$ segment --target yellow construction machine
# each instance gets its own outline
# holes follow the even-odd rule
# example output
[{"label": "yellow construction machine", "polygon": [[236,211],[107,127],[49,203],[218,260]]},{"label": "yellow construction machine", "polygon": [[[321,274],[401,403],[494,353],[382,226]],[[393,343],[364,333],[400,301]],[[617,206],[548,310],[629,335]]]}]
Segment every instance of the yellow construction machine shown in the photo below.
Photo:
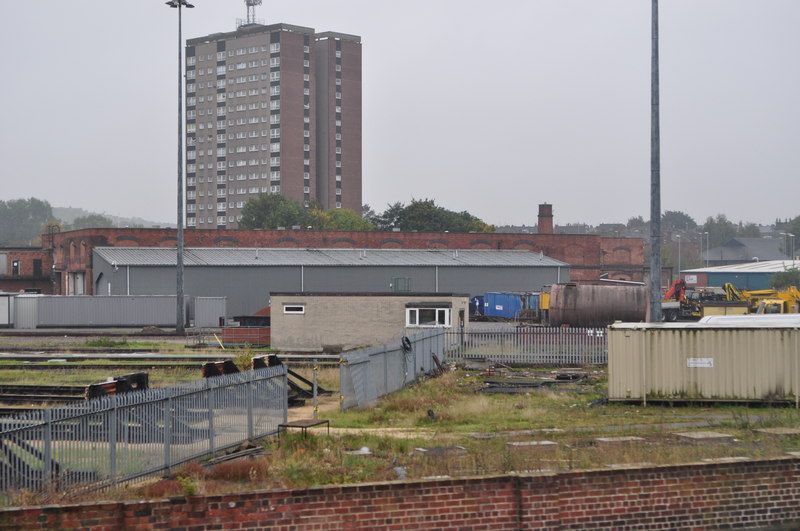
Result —
[{"label": "yellow construction machine", "polygon": [[763,314],[777,314],[800,313],[800,290],[793,286],[791,286],[784,290],[769,289],[765,290],[739,290],[730,283],[724,285],[727,300],[732,301],[745,301],[749,304],[750,313]]}]

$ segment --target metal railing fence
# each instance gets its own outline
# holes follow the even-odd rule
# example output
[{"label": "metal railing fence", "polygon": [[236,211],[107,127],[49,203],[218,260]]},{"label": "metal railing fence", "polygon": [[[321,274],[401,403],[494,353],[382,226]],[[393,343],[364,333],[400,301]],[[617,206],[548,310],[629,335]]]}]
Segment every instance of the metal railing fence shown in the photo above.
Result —
[{"label": "metal railing fence", "polygon": [[342,410],[373,405],[380,397],[398,390],[415,381],[422,374],[429,373],[435,370],[434,353],[441,362],[444,358],[444,331],[440,329],[430,329],[408,336],[409,343],[405,350],[401,339],[382,345],[370,347],[342,354],[340,366],[340,396]]},{"label": "metal railing fence", "polygon": [[519,327],[515,329],[479,330],[468,329],[464,331],[452,329],[445,333],[447,361],[461,361],[471,359],[490,360],[513,365],[602,365],[607,363],[608,355],[607,334],[604,328]]},{"label": "metal railing fence", "polygon": [[285,366],[277,366],[194,382],[185,386],[128,393],[0,419],[0,491],[19,490],[43,491],[51,489],[62,491],[79,486],[100,487],[163,472],[180,463],[238,445],[245,441],[277,433],[279,424],[287,421],[287,379]]}]

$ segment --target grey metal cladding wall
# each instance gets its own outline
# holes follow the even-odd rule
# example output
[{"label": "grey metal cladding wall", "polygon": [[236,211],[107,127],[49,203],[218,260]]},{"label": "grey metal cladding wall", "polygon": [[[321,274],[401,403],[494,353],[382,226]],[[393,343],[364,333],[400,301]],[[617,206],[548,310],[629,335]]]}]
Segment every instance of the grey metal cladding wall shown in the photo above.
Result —
[{"label": "grey metal cladding wall", "polygon": [[219,326],[219,317],[226,317],[227,309],[227,299],[224,297],[194,297],[194,327],[214,327]]},{"label": "grey metal cladding wall", "polygon": [[[537,291],[558,281],[558,268],[551,267],[439,267],[439,292],[467,293],[471,295],[477,295],[490,291]],[[561,268],[561,282],[568,280],[568,274],[565,275],[566,268]]]},{"label": "grey metal cladding wall", "polygon": [[[392,278],[410,278],[412,292],[436,292],[436,270],[433,266],[415,267],[382,267],[362,266],[320,267],[308,266],[303,269],[304,281],[301,285],[301,266],[259,267],[199,267],[186,267],[185,274],[185,293],[198,297],[227,297],[227,317],[250,314],[267,305],[270,292],[390,292]],[[559,281],[558,267],[439,267],[439,292],[463,293],[475,295],[490,291],[535,291]],[[131,294],[152,295],[175,293],[175,267],[152,267],[130,266]],[[97,294],[107,294],[107,283],[111,282],[111,294],[125,295],[127,287],[127,268],[121,267],[116,270],[99,258],[94,267],[95,283],[101,272],[100,282],[96,284]],[[565,267],[560,270],[560,282],[569,281],[569,269]]]},{"label": "grey metal cladding wall", "polygon": [[[185,274],[185,292],[197,296],[227,297],[227,316],[248,315],[268,305],[270,291],[301,291],[300,267],[291,267],[195,267],[187,268]],[[169,270],[174,274],[174,269]]]},{"label": "grey metal cladding wall", "polygon": [[174,326],[176,296],[66,296],[38,297],[38,327],[81,326],[145,326],[149,325]]},{"label": "grey metal cladding wall", "polygon": [[14,295],[0,295],[0,327],[8,327],[14,324],[14,303],[16,296]]},{"label": "grey metal cladding wall", "polygon": [[377,292],[388,292],[392,290],[390,286],[393,278],[411,278],[411,292],[435,292],[435,267],[382,267],[359,266],[357,267],[304,267],[304,292],[354,292],[358,293]]},{"label": "grey metal cladding wall", "polygon": [[15,328],[26,329],[34,329],[37,325],[37,310],[38,306],[37,299],[40,297],[32,296],[29,297],[21,296],[17,298],[15,305],[15,315],[14,320],[15,324]]},{"label": "grey metal cladding wall", "polygon": [[[226,316],[248,315],[268,305],[269,293],[273,291],[301,291],[300,267],[186,267],[184,278],[184,290],[187,295],[198,297],[227,297]],[[131,266],[130,271],[131,294],[151,295],[174,294],[176,287],[175,267],[141,267]],[[94,270],[95,282],[101,272],[104,275],[97,286],[99,294],[107,294],[107,281],[112,283],[112,294],[125,294],[127,287],[127,269],[121,266],[117,271],[101,260],[97,260]]]}]

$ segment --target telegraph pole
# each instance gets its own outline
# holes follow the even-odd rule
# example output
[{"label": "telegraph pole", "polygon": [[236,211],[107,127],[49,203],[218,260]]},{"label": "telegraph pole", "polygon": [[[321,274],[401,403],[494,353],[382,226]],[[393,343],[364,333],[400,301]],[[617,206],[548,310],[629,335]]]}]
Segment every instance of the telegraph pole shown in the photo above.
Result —
[{"label": "telegraph pole", "polygon": [[651,77],[651,212],[650,219],[651,241],[650,272],[650,322],[658,322],[662,321],[661,308],[661,216],[660,193],[660,132],[659,99],[659,47],[658,24],[658,0],[652,0],[651,16],[652,20]]}]

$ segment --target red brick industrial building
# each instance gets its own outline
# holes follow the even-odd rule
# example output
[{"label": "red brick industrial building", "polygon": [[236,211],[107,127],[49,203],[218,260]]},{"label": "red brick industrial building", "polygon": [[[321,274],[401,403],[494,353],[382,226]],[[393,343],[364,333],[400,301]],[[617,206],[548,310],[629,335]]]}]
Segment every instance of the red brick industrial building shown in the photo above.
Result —
[{"label": "red brick industrial building", "polygon": [[52,254],[49,249],[30,247],[8,247],[0,249],[0,292],[14,292],[27,291],[49,293],[53,291],[52,272]]},{"label": "red brick industrial building", "polygon": [[[553,234],[552,206],[547,204],[539,206],[539,234],[499,233],[386,232],[380,231],[355,232],[307,230],[189,230],[185,232],[186,247],[343,248],[385,249],[470,249],[525,250],[541,253],[570,264],[572,281],[587,281],[602,278],[642,281],[644,276],[644,241],[638,238],[607,237],[596,235]],[[177,232],[173,229],[113,229],[85,229],[54,234],[43,238],[43,248],[0,249],[0,255],[7,254],[7,271],[0,270],[0,290],[17,291],[29,288],[39,289],[46,293],[71,294],[92,294],[92,249],[97,246],[132,247],[175,247]],[[19,263],[19,274],[13,274],[12,261]]]}]

